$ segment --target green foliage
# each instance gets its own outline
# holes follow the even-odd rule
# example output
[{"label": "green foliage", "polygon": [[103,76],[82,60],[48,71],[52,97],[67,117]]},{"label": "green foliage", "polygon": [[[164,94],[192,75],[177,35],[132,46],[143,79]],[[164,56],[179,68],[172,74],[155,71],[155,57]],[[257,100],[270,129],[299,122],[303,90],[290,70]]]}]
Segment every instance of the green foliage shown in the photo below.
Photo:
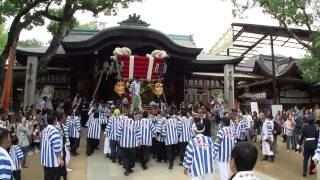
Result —
[{"label": "green foliage", "polygon": [[280,26],[287,28],[289,33],[301,44],[312,52],[314,44],[309,45],[305,43],[300,39],[290,30],[289,26],[302,26],[307,28],[311,35],[311,41],[315,37],[313,34],[313,29],[320,29],[320,0],[230,0],[234,3],[234,8],[233,12],[235,16],[241,16],[247,10],[251,8],[258,7],[262,8],[263,12],[270,15],[274,18],[279,22]]},{"label": "green foliage", "polygon": [[320,81],[320,59],[315,57],[310,56],[308,57],[307,57],[298,61],[297,63],[300,71],[304,74],[303,75],[304,80],[310,83],[315,83]]},{"label": "green foliage", "polygon": [[297,64],[299,69],[303,74],[303,79],[310,83],[315,83],[320,82],[320,36],[316,36],[314,44],[315,44],[315,48],[312,52],[312,54],[298,61]]},{"label": "green foliage", "polygon": [[101,30],[105,28],[106,24],[107,23],[95,21],[91,21],[91,22],[83,24],[79,24],[73,28],[76,28],[74,29],[87,30]]},{"label": "green foliage", "polygon": [[2,22],[3,23],[9,20],[14,17],[19,17],[21,24],[25,29],[30,30],[35,26],[43,26],[45,22],[45,14],[44,12],[49,9],[51,5],[53,5],[52,1],[50,0],[22,0],[24,1],[18,0],[1,0],[4,1],[0,5],[0,23]]},{"label": "green foliage", "polygon": [[92,12],[95,16],[99,14],[100,13],[104,13],[105,15],[109,15],[116,14],[118,10],[119,7],[127,8],[130,3],[135,2],[140,2],[143,0],[67,0],[67,4],[69,4],[76,5],[80,11],[81,10]]},{"label": "green foliage", "polygon": [[[60,22],[55,21],[52,21],[48,24],[47,29],[53,36],[57,31],[59,26],[59,24]],[[79,26],[79,23],[76,18],[73,17],[70,22],[69,25],[68,29],[72,29]]]},{"label": "green foliage", "polygon": [[21,47],[27,47],[27,48],[29,47],[34,48],[39,47],[43,47],[44,45],[44,43],[40,41],[39,40],[34,38],[35,39],[22,40],[18,42],[18,46]]},{"label": "green foliage", "polygon": [[7,31],[6,33],[5,28],[3,24],[0,24],[0,54],[3,50],[5,45],[6,45],[7,39]]},{"label": "green foliage", "polygon": [[[233,12],[235,16],[243,17],[243,12],[251,8],[258,7],[262,8],[263,12],[270,15],[277,20],[282,27],[286,28],[291,36],[299,43],[307,49],[310,53],[310,55],[301,60],[297,63],[299,68],[302,72],[305,80],[312,83],[320,81],[320,35],[313,30],[320,30],[320,0],[230,0],[234,3],[234,8]],[[312,43],[308,44],[304,41],[299,38],[288,26],[298,26],[307,28],[310,34],[310,40]]]}]

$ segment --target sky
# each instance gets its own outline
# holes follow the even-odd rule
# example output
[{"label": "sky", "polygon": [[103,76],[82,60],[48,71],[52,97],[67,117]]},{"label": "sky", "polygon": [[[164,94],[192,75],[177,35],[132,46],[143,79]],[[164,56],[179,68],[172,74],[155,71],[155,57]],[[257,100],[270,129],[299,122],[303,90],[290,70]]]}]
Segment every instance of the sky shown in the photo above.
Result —
[{"label": "sky", "polygon": [[[165,33],[170,34],[193,35],[197,46],[207,51],[216,43],[231,26],[231,23],[236,22],[270,25],[278,25],[277,21],[271,18],[270,16],[263,14],[261,9],[252,9],[246,13],[246,19],[234,18],[232,14],[232,5],[231,0],[145,0],[141,3],[131,3],[127,9],[119,9],[117,16],[110,16],[100,15],[97,17],[93,17],[91,13],[79,11],[75,14],[76,18],[82,23],[87,23],[94,20],[106,23],[106,27],[117,26],[120,21],[127,19],[130,14],[136,13],[142,17],[140,18],[150,24],[151,24],[150,28],[156,29]],[[37,27],[30,31],[24,30],[21,35],[21,40],[36,38],[44,42],[47,42],[51,39],[51,35],[47,32],[45,27]]]}]

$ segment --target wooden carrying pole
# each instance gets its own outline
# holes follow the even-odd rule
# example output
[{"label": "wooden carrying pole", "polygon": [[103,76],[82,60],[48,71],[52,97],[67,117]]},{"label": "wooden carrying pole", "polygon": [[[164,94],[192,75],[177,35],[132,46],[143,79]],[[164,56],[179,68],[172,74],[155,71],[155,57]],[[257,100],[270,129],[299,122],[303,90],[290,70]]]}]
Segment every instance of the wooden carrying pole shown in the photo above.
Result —
[{"label": "wooden carrying pole", "polygon": [[102,69],[104,70],[102,70],[100,75],[99,80],[96,87],[92,97],[92,99],[95,99],[95,97],[98,91],[98,89],[101,83],[103,75],[105,72],[105,68]]}]

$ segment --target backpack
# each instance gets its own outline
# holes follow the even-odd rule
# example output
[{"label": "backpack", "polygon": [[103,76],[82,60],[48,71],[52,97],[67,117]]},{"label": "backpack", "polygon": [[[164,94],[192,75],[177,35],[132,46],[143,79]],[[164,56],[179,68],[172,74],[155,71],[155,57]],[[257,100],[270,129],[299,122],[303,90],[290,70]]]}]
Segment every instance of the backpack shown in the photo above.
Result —
[{"label": "backpack", "polygon": [[281,135],[282,129],[281,127],[277,121],[272,122],[274,123],[274,125],[273,134],[277,135]]}]

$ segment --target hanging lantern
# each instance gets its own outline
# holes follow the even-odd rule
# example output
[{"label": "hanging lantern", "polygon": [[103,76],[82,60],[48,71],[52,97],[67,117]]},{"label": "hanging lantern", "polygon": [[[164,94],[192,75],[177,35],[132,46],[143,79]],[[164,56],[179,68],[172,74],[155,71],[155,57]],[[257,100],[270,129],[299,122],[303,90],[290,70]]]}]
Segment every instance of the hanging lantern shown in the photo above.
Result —
[{"label": "hanging lantern", "polygon": [[153,90],[155,95],[159,98],[163,93],[163,84],[160,82],[158,82],[154,84],[154,90]]},{"label": "hanging lantern", "polygon": [[125,92],[125,83],[122,81],[118,81],[115,85],[114,91],[121,97]]}]

